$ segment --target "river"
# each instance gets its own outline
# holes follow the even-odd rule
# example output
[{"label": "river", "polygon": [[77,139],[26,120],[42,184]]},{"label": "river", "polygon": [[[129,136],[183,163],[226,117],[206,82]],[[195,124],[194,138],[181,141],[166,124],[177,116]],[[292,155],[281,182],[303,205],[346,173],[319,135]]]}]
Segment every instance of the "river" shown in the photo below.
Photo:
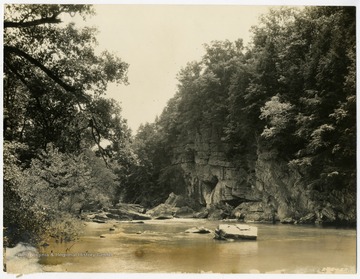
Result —
[{"label": "river", "polygon": [[[188,229],[195,226],[201,226],[214,230],[218,224],[225,222],[216,221],[185,219],[173,219],[171,220],[152,220],[139,223],[114,222],[105,224],[91,223],[86,223],[84,233],[80,240],[74,243],[66,243],[60,244],[52,243],[47,247],[41,248],[39,261],[44,271],[73,272],[167,273],[174,272],[199,273],[330,273],[356,273],[356,229],[350,229],[324,228],[320,226],[252,224],[258,227],[258,239],[254,241],[215,241],[212,234],[194,234],[184,233]],[[111,232],[109,228],[116,228]]]}]

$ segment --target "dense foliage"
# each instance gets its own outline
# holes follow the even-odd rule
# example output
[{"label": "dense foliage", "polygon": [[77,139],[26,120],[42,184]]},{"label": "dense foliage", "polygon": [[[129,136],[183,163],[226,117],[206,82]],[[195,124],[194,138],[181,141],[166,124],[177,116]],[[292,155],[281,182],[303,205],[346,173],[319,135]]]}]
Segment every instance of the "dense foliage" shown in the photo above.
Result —
[{"label": "dense foliage", "polygon": [[[356,197],[356,140],[355,35],[355,9],[351,7],[310,7],[300,10],[287,8],[274,10],[262,17],[258,26],[252,29],[253,39],[249,47],[244,47],[241,40],[233,42],[227,41],[215,41],[205,47],[206,53],[201,61],[189,63],[179,74],[178,92],[170,101],[155,124],[150,136],[145,136],[151,144],[142,149],[140,159],[145,158],[144,172],[152,176],[155,168],[156,177],[146,179],[148,183],[148,192],[151,196],[155,185],[160,186],[159,178],[171,165],[150,154],[167,156],[169,162],[173,159],[175,150],[182,149],[183,153],[195,151],[188,150],[187,144],[193,143],[202,132],[210,129],[218,134],[218,140],[228,147],[228,157],[239,166],[252,172],[259,150],[268,150],[301,172],[310,189],[314,189],[321,193],[340,191],[352,193],[353,200],[348,203],[354,205]],[[138,142],[144,142],[142,134],[152,127],[142,127],[138,136]],[[167,194],[174,190],[165,183],[161,189]]]},{"label": "dense foliage", "polygon": [[43,237],[52,236],[62,240],[72,238],[78,233],[75,220],[82,209],[90,205],[101,207],[118,202],[116,194],[119,190],[122,172],[117,171],[123,168],[123,162],[131,161],[131,154],[128,150],[130,133],[125,121],[121,116],[121,109],[115,101],[103,97],[109,82],[127,83],[127,64],[108,52],[104,52],[99,55],[95,54],[96,40],[96,30],[88,27],[79,30],[74,23],[65,24],[60,21],[66,16],[80,16],[84,18],[94,13],[90,5],[44,5],[13,4],[5,5],[4,22],[4,93],[4,224],[9,245],[21,240],[38,242]]}]

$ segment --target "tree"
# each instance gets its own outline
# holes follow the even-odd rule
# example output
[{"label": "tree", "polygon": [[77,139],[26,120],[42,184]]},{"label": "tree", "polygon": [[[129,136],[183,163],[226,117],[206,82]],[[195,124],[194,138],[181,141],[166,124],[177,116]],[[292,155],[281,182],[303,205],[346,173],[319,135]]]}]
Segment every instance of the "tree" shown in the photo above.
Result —
[{"label": "tree", "polygon": [[296,135],[305,141],[304,147],[298,150],[295,162],[300,164],[307,163],[311,177],[317,181],[316,185],[322,190],[325,184],[327,188],[345,189],[349,187],[355,189],[354,182],[356,165],[355,152],[356,148],[355,131],[356,120],[355,95],[354,59],[355,35],[355,10],[350,7],[320,7],[316,9],[307,9],[302,21],[312,22],[311,29],[307,34],[312,34],[312,48],[306,53],[303,74],[305,83],[304,96],[301,100],[302,106],[297,116]]},{"label": "tree", "polygon": [[[10,4],[5,6],[4,19],[4,135],[5,172],[4,183],[4,226],[11,230],[10,234],[16,236],[13,240],[26,240],[30,237],[38,238],[47,233],[59,236],[56,230],[62,230],[66,227],[71,227],[70,222],[84,203],[93,201],[106,205],[113,201],[117,184],[115,175],[108,165],[110,153],[120,153],[129,140],[130,133],[125,120],[121,118],[121,109],[114,101],[103,98],[109,82],[123,83],[127,85],[127,74],[128,64],[107,51],[97,55],[95,51],[96,43],[96,29],[87,27],[80,29],[73,23],[66,24],[61,21],[65,15],[86,17],[94,13],[91,5],[44,5]],[[101,161],[89,150],[97,145],[97,153],[107,162]],[[110,147],[103,148],[104,139],[110,141]],[[55,229],[51,232],[46,232],[46,227]],[[23,232],[28,232],[29,237],[25,236]],[[103,179],[105,185],[98,179]]]},{"label": "tree", "polygon": [[289,103],[285,103],[281,102],[278,96],[273,96],[270,101],[266,102],[264,106],[261,109],[260,119],[265,119],[269,121],[270,127],[266,126],[260,135],[266,138],[272,138],[278,136],[286,128],[291,117],[289,114],[294,107]]},{"label": "tree", "polygon": [[27,147],[22,144],[4,141],[3,148],[3,202],[3,210],[4,234],[4,246],[11,246],[15,244],[20,240],[30,242],[38,240],[37,236],[42,233],[45,229],[44,215],[37,211],[33,211],[28,207],[31,205],[23,201],[22,196],[19,190],[26,179],[20,166],[19,152]]},{"label": "tree", "polygon": [[4,29],[4,109],[6,113],[4,119],[4,138],[29,143],[32,149],[46,149],[46,145],[51,142],[64,151],[68,150],[72,151],[82,147],[82,137],[87,130],[91,130],[96,124],[93,118],[95,113],[90,109],[94,99],[105,93],[108,82],[128,83],[126,76],[128,65],[108,52],[103,52],[99,57],[95,53],[94,48],[96,44],[95,34],[96,30],[91,28],[76,29],[74,23],[61,24],[61,16],[65,14],[85,16],[93,13],[91,6],[87,5],[40,5],[13,4],[5,6]]},{"label": "tree", "polygon": [[157,123],[151,124],[147,123],[140,126],[134,139],[132,147],[136,159],[130,167],[126,180],[121,184],[126,186],[123,189],[123,200],[128,202],[139,203],[147,207],[152,207],[164,201],[173,190],[173,185],[161,182],[160,178],[165,168],[171,164],[170,160],[171,156],[167,153],[170,148],[165,145],[164,138],[164,134],[162,134]]}]

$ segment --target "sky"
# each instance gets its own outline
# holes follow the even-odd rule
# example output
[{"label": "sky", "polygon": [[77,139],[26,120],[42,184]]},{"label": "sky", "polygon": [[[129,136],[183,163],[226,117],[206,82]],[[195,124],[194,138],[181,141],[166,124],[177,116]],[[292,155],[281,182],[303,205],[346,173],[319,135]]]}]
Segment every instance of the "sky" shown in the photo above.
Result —
[{"label": "sky", "polygon": [[152,122],[159,116],[169,100],[176,92],[178,83],[176,77],[180,70],[189,62],[196,60],[200,60],[204,52],[203,44],[216,40],[223,40],[228,39],[232,41],[242,37],[246,45],[250,38],[249,28],[257,24],[259,15],[268,11],[268,6],[214,5],[135,5],[113,4],[111,5],[95,5],[96,15],[79,24],[98,27],[99,33],[97,37],[99,44],[99,50],[107,50],[115,54],[130,65],[128,74],[129,86],[109,84],[107,96],[116,100],[121,103],[123,117],[127,119],[129,126],[135,134],[141,123]]}]

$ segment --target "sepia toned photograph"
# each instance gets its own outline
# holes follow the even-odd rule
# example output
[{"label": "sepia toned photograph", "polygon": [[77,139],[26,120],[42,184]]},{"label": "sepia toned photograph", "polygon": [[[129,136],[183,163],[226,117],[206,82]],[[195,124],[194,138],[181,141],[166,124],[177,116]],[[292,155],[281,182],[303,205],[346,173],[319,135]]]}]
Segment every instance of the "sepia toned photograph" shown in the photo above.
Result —
[{"label": "sepia toned photograph", "polygon": [[107,4],[59,3],[9,3],[3,4],[2,102],[3,120],[2,149],[3,153],[2,208],[3,275],[13,278],[18,275],[29,274],[115,273],[130,274],[204,274],[239,275],[294,274],[303,275],[332,274],[357,276],[357,246],[356,37],[356,2],[304,5],[258,5],[233,1],[225,4],[200,2],[136,3],[118,1]]}]

